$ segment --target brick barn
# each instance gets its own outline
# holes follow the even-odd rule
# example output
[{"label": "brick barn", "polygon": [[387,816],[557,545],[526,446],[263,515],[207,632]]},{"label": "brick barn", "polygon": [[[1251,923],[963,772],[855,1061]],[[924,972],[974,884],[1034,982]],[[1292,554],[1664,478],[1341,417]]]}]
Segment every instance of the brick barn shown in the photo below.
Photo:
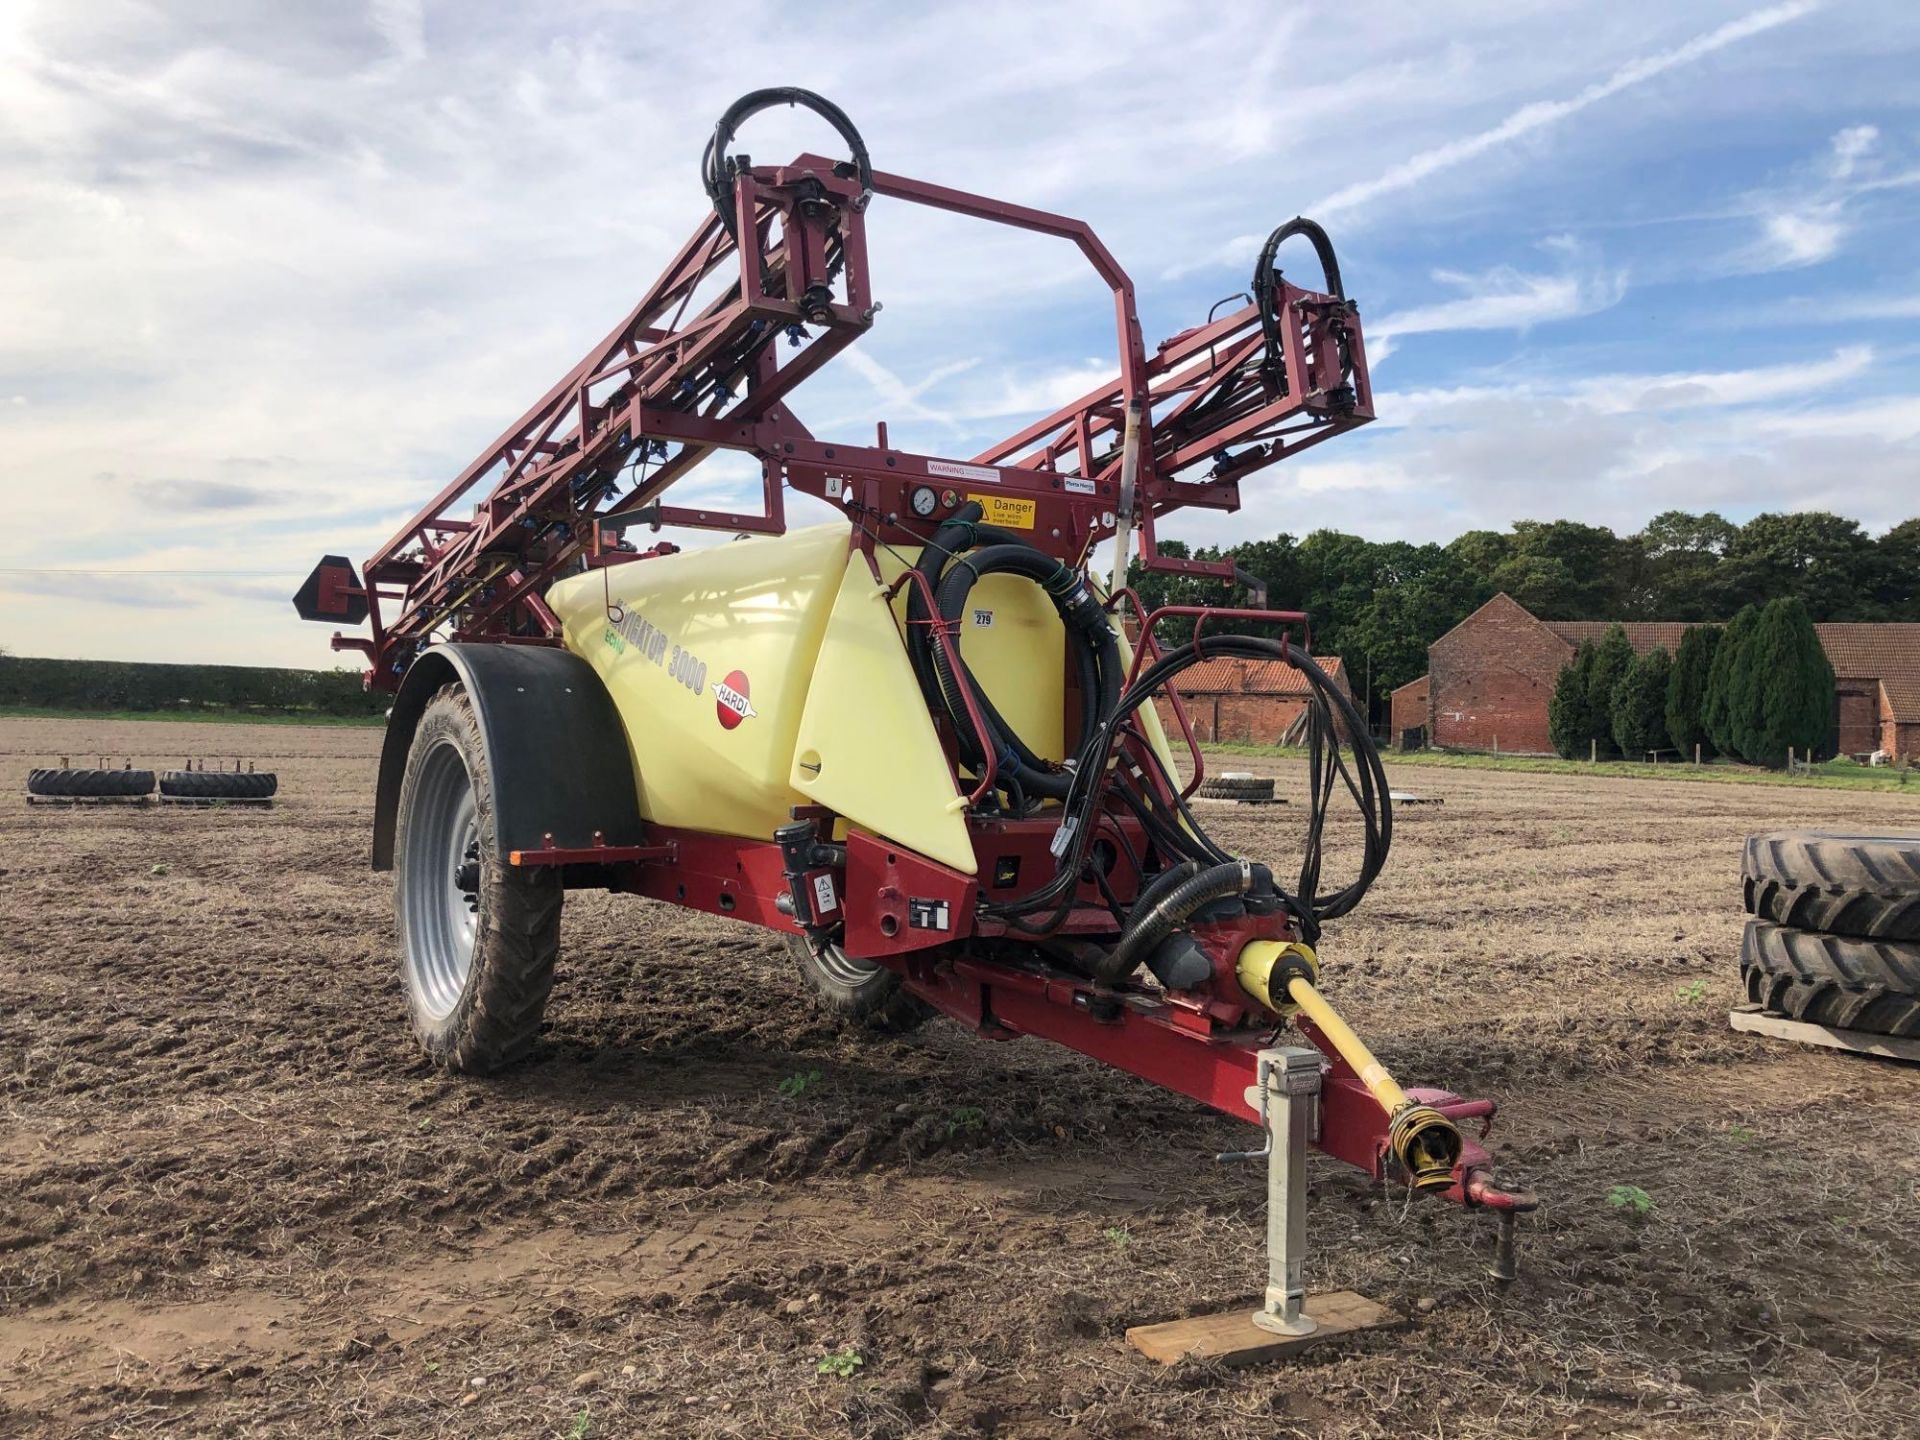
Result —
[{"label": "brick barn", "polygon": [[[1203,742],[1227,742],[1269,745],[1278,744],[1305,709],[1312,694],[1302,673],[1282,661],[1222,657],[1199,662],[1181,674],[1174,683],[1197,739]],[[1343,664],[1339,657],[1315,656],[1319,664],[1340,687],[1352,693]],[[1160,700],[1163,723],[1174,726],[1170,707]]]},{"label": "brick barn", "polygon": [[1390,740],[1396,748],[1419,748],[1427,744],[1427,729],[1430,719],[1430,677],[1424,675],[1392,691],[1389,706]]},{"label": "brick barn", "polygon": [[[1549,754],[1548,705],[1559,674],[1583,639],[1600,640],[1612,623],[1603,621],[1542,621],[1506,594],[1501,593],[1429,646],[1429,675],[1393,693],[1393,736],[1424,724],[1427,744],[1443,749]],[[1825,623],[1814,626],[1836,676],[1837,706],[1830,748],[1840,754],[1862,754],[1879,749],[1920,760],[1920,623]],[[1638,655],[1660,646],[1675,653],[1688,622],[1623,622],[1623,630]]]}]

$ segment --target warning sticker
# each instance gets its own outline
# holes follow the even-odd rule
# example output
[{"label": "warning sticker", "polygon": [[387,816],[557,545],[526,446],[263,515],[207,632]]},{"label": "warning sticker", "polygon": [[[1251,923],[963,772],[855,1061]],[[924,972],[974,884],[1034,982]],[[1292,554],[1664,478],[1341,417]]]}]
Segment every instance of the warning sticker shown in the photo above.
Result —
[{"label": "warning sticker", "polygon": [[909,928],[946,931],[951,928],[950,908],[947,900],[909,897]]},{"label": "warning sticker", "polygon": [[929,460],[925,466],[929,475],[979,482],[998,483],[1001,478],[999,470],[992,467],[938,460]]},{"label": "warning sticker", "polygon": [[1003,528],[1035,529],[1037,502],[1031,499],[994,495],[971,494],[967,497],[984,507],[982,519],[985,523]]},{"label": "warning sticker", "polygon": [[812,880],[816,914],[823,915],[831,913],[838,908],[837,900],[831,876],[826,874],[816,874]]}]

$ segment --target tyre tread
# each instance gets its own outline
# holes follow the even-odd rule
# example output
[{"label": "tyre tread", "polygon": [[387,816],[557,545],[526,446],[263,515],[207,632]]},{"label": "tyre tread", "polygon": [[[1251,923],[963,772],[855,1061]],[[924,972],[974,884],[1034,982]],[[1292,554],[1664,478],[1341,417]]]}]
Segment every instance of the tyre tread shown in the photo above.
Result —
[{"label": "tyre tread", "polygon": [[1743,900],[1748,913],[1771,923],[1799,930],[1868,939],[1908,942],[1920,940],[1920,836],[1838,834],[1815,831],[1787,831],[1748,837],[1742,859]]},{"label": "tyre tread", "polygon": [[1749,1000],[1788,1018],[1839,1028],[1906,1037],[1920,1036],[1920,944],[1818,933],[1754,919],[1748,921],[1741,946],[1743,980]]}]

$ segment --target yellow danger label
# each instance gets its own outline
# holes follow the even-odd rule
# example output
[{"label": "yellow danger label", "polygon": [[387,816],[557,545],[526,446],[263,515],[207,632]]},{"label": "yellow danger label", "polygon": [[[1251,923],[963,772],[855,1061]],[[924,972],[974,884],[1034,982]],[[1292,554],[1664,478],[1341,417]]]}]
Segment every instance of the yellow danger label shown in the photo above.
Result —
[{"label": "yellow danger label", "polygon": [[983,506],[982,522],[1003,528],[1035,529],[1037,505],[1035,500],[1001,495],[974,493],[967,497]]}]

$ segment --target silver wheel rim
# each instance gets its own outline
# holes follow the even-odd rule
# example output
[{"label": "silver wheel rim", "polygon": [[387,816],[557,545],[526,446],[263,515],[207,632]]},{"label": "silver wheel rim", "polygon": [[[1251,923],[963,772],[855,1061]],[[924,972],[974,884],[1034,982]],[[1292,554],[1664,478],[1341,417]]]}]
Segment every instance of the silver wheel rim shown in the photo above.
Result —
[{"label": "silver wheel rim", "polygon": [[851,988],[858,987],[870,980],[885,967],[873,962],[849,957],[838,943],[829,943],[823,946],[812,947],[814,961],[829,978],[840,984]]},{"label": "silver wheel rim", "polygon": [[463,754],[451,740],[441,740],[423,757],[412,794],[401,873],[401,906],[405,968],[408,984],[421,1008],[434,1020],[444,1019],[458,1004],[469,977],[478,934],[479,827],[472,783]]}]

